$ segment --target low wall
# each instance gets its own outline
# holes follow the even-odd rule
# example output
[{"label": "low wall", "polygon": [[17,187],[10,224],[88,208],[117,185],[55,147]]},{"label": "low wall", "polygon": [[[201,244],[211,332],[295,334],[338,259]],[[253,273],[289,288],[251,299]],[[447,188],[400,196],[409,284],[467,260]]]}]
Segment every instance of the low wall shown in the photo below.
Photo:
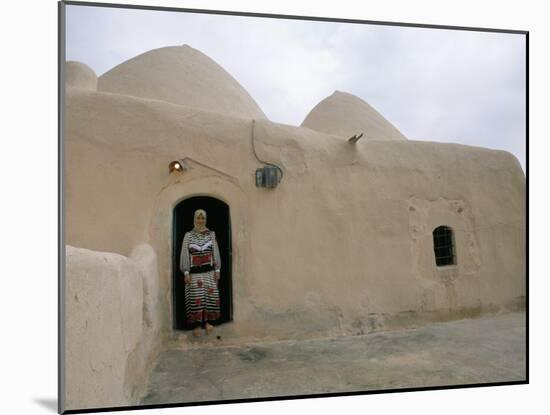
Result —
[{"label": "low wall", "polygon": [[162,339],[159,333],[160,322],[158,310],[158,277],[156,255],[149,245],[143,244],[136,247],[128,257],[113,253],[95,251],[70,246],[66,246],[66,345],[65,349],[66,409],[78,409],[132,405],[138,403],[144,390],[147,376],[160,349]]}]

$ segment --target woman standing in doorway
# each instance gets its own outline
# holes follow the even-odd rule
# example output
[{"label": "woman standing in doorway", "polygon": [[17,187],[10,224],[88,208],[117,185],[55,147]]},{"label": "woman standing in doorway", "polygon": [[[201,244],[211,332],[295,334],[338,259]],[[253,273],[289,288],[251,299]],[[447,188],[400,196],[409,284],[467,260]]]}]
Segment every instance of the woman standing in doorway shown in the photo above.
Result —
[{"label": "woman standing in doorway", "polygon": [[220,317],[220,305],[219,292],[217,284],[219,280],[221,266],[219,248],[216,241],[215,233],[206,227],[206,211],[199,209],[194,212],[194,228],[190,231],[185,233],[180,258],[180,268],[185,277],[185,288],[186,322],[188,326],[194,327],[192,334],[196,337],[200,336],[200,330],[203,325],[208,335],[214,328],[212,323]]}]

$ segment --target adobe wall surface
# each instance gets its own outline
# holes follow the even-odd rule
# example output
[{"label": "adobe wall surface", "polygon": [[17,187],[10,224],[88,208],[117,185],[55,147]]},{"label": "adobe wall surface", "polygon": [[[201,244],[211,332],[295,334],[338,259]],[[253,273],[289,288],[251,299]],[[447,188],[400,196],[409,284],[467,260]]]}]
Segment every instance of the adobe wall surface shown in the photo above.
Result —
[{"label": "adobe wall surface", "polygon": [[[92,91],[72,90],[67,94],[66,155],[66,217],[67,243],[73,246],[128,255],[136,245],[145,242],[152,246],[158,258],[159,310],[163,329],[171,333],[171,266],[172,210],[183,199],[197,195],[210,195],[229,203],[233,234],[233,287],[234,321],[218,328],[229,343],[258,339],[290,339],[365,332],[397,324],[410,325],[425,319],[453,318],[520,304],[525,293],[525,177],[516,159],[507,152],[458,145],[406,140],[386,141],[360,141],[354,146],[339,137],[259,119],[255,125],[255,145],[259,158],[282,165],[285,177],[276,189],[256,188],[253,171],[262,165],[253,156],[251,143],[252,121],[153,100]],[[442,224],[455,229],[457,266],[436,268],[433,251],[432,230]],[[185,157],[189,170],[182,174],[168,174],[168,162]]]},{"label": "adobe wall surface", "polygon": [[114,253],[93,251],[83,248],[67,246],[66,253],[65,366],[65,410],[134,405],[138,403],[143,393],[147,377],[162,345],[160,333],[160,317],[157,312],[158,286],[158,274],[155,254],[150,246],[142,244],[135,248],[130,257]]}]

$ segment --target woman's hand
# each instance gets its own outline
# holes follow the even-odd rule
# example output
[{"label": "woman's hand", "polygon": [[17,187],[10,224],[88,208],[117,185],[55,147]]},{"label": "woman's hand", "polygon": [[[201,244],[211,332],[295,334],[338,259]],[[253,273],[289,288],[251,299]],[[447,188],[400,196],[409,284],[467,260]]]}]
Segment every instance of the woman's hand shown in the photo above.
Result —
[{"label": "woman's hand", "polygon": [[220,273],[219,271],[215,271],[214,275],[216,283],[217,282],[218,282],[220,278]]},{"label": "woman's hand", "polygon": [[190,274],[186,274],[184,280],[186,282],[184,283],[188,285],[191,284],[191,276]]}]

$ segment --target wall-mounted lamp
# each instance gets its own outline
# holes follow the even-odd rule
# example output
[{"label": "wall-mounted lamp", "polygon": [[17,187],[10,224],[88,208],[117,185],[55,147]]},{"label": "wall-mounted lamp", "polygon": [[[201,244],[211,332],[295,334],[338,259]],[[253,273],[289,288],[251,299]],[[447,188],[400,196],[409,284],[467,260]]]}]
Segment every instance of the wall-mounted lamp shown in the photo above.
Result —
[{"label": "wall-mounted lamp", "polygon": [[169,172],[170,174],[174,172],[175,171],[179,173],[181,173],[187,170],[187,166],[185,164],[182,160],[177,160],[170,162],[168,168],[169,168]]}]

